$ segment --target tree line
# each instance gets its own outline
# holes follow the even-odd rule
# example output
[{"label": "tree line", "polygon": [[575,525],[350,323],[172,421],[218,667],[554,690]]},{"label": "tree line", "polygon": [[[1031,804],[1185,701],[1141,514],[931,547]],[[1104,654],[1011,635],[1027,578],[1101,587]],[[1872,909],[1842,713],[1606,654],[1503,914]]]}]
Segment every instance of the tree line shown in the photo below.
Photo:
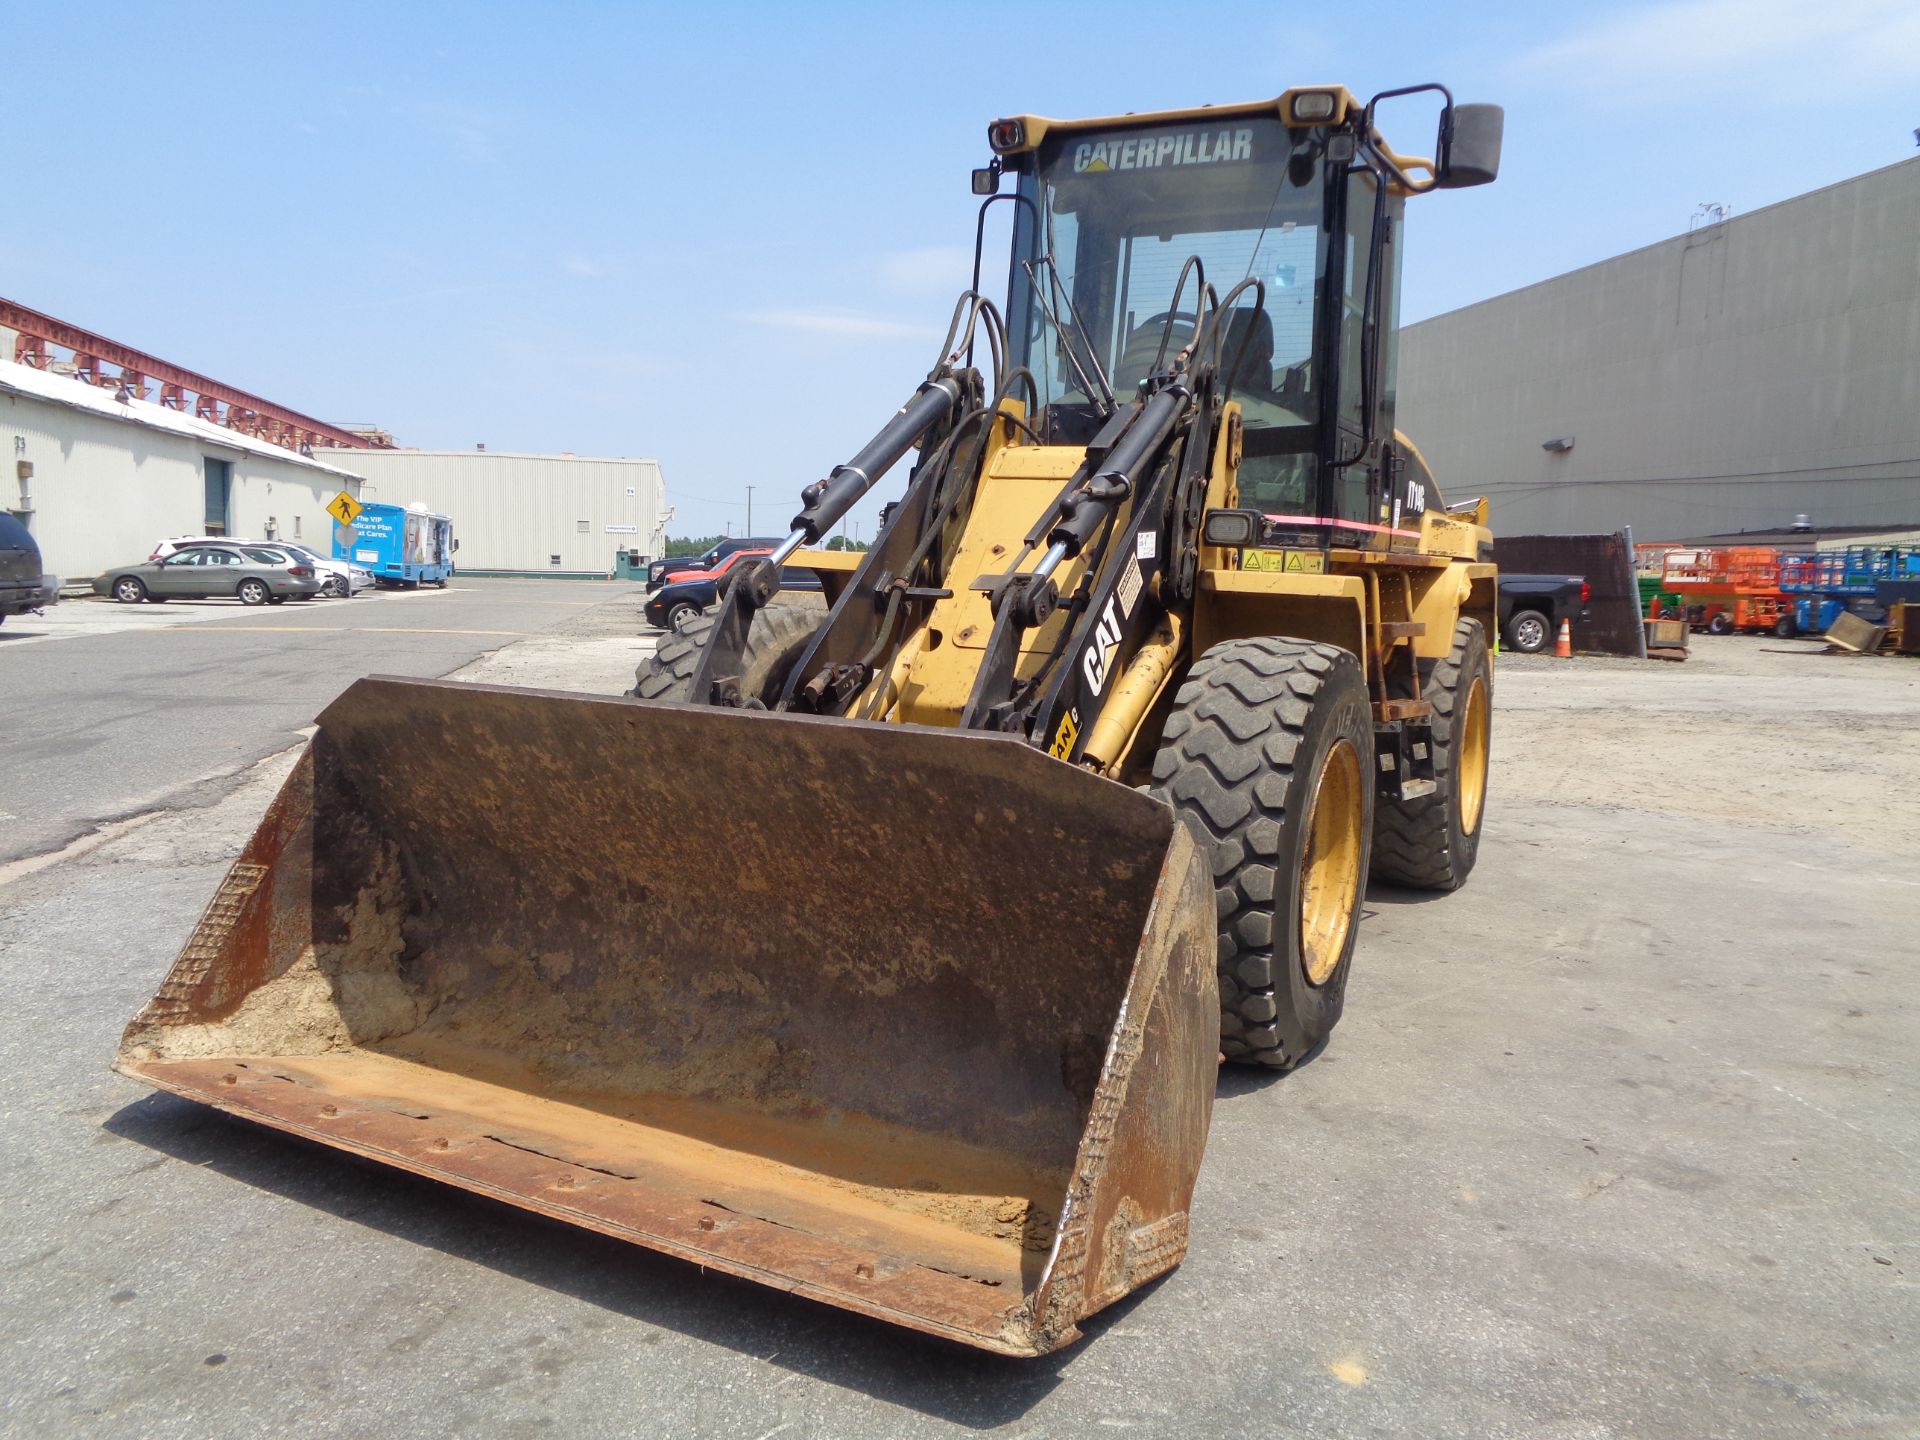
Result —
[{"label": "tree line", "polygon": [[[729,537],[721,535],[667,539],[664,558],[691,558],[700,556]],[[837,534],[829,537],[822,548],[831,551],[851,550],[864,551],[869,548],[869,541],[856,542]]]}]

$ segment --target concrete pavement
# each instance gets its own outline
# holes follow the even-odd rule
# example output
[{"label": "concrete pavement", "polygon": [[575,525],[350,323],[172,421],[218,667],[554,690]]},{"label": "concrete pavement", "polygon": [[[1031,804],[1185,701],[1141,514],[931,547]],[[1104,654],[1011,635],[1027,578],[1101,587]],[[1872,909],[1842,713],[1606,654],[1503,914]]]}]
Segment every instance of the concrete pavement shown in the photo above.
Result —
[{"label": "concrete pavement", "polygon": [[0,864],[57,849],[98,826],[175,804],[203,805],[224,792],[243,769],[295,741],[329,700],[359,675],[376,672],[435,678],[522,637],[539,635],[608,601],[619,607],[618,638],[639,656],[651,647],[639,638],[638,586],[573,582],[461,580],[447,589],[366,593],[349,601],[325,600],[248,610],[236,601],[176,601],[163,606],[71,601],[0,627],[0,729],[8,762],[0,768]]},{"label": "concrete pavement", "polygon": [[207,809],[161,817],[82,856],[0,887],[0,957],[11,991],[0,1017],[0,1068],[11,1080],[1,1116],[0,1429],[18,1435],[784,1436],[1212,1434],[1509,1437],[1913,1435],[1920,1427],[1911,1337],[1920,1329],[1920,1080],[1911,1061],[1919,977],[1920,843],[1872,814],[1919,784],[1920,667],[1730,637],[1679,666],[1504,659],[1498,680],[1494,782],[1479,869],[1457,896],[1371,893],[1344,1023],[1323,1054],[1288,1078],[1224,1072],[1185,1266],[1094,1321],[1080,1346],[1037,1363],[980,1356],[726,1278],[146,1093],[104,1070],[123,1021],[151,993],[287,763],[269,762]]}]

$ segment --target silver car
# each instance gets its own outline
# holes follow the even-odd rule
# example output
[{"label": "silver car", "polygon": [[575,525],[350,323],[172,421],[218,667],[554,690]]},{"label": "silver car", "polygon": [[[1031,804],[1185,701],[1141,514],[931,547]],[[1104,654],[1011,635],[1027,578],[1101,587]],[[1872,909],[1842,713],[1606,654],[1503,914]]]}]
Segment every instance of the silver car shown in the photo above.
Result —
[{"label": "silver car", "polygon": [[321,592],[321,582],[313,567],[279,549],[265,545],[207,544],[185,546],[166,556],[106,570],[93,581],[93,591],[129,604],[145,601],[160,603],[176,598],[235,597],[248,606],[284,603],[288,598],[311,599]]}]

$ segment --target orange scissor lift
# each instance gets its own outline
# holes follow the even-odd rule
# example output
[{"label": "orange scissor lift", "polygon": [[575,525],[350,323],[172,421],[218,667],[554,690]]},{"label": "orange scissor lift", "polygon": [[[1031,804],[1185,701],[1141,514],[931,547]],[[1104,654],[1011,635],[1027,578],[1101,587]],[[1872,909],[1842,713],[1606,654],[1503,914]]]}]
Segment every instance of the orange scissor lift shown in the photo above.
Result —
[{"label": "orange scissor lift", "polygon": [[1770,546],[1735,546],[1669,550],[1662,560],[1662,589],[1681,597],[1690,628],[1714,634],[1776,632],[1793,621],[1792,599],[1780,590],[1780,551]]}]

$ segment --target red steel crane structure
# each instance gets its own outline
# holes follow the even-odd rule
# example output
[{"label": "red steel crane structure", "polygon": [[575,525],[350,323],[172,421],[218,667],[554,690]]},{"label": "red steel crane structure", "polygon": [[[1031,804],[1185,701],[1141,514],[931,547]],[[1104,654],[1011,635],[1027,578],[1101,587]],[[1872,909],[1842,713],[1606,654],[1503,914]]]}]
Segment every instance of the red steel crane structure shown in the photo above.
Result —
[{"label": "red steel crane structure", "polygon": [[394,448],[391,436],[379,431],[361,431],[330,424],[0,297],[0,327],[16,332],[12,358],[18,363],[45,370],[52,365],[54,350],[69,351],[76,378],[97,386],[120,389],[132,398],[147,399],[149,380],[159,385],[158,404],[203,418],[245,434],[304,453],[317,447]]}]

